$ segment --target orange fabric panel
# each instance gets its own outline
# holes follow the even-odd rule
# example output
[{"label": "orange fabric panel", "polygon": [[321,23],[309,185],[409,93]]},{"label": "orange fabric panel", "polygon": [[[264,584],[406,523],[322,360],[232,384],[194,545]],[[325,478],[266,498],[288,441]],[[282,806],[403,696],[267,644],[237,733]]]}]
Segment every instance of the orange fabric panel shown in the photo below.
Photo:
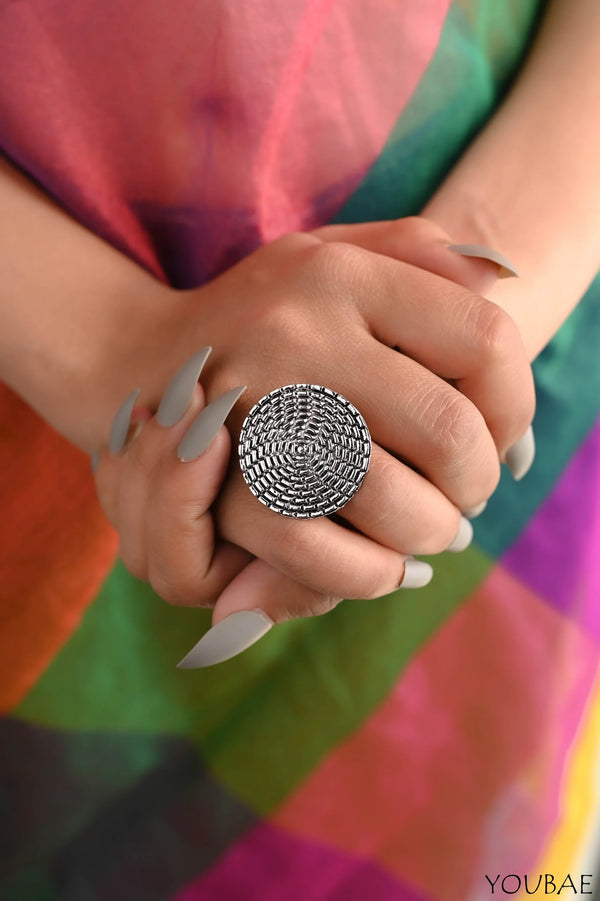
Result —
[{"label": "orange fabric panel", "polygon": [[0,384],[0,537],[2,549],[0,555],[0,713],[14,707],[40,675],[78,624],[84,611],[99,589],[114,559],[118,544],[117,536],[99,507],[88,456],[72,446],[47,424],[9,389]]}]

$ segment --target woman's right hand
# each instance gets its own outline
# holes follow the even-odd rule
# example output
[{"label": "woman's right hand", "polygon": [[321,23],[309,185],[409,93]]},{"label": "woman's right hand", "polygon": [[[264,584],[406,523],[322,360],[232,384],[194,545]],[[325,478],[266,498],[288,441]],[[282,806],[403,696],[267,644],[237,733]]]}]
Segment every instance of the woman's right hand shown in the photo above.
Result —
[{"label": "woman's right hand", "polygon": [[453,542],[461,526],[461,513],[477,506],[493,493],[499,477],[499,460],[525,433],[533,418],[534,394],[531,371],[516,325],[500,308],[464,288],[425,270],[345,242],[327,242],[312,234],[291,234],[262,248],[204,287],[186,293],[190,331],[201,329],[215,347],[203,377],[209,399],[237,383],[249,387],[228,419],[235,440],[248,409],[261,397],[281,385],[304,382],[325,385],[346,397],[363,415],[374,439],[371,465],[360,489],[340,512],[350,529],[328,519],[300,520],[284,518],[260,504],[249,491],[237,466],[231,470],[215,507],[219,532],[227,539],[313,591],[337,597],[376,597],[390,592],[402,581],[406,556],[441,552]]},{"label": "woman's right hand", "polygon": [[[152,582],[160,595],[175,603],[212,605],[218,598],[212,620],[215,625],[232,614],[259,608],[273,621],[325,612],[345,597],[378,597],[400,585],[426,584],[431,572],[427,565],[407,558],[414,554],[433,554],[448,548],[465,526],[460,512],[476,506],[493,492],[499,476],[499,458],[526,430],[534,413],[531,374],[517,331],[509,317],[492,304],[468,290],[420,268],[346,242],[322,240],[318,235],[296,234],[267,245],[206,286],[176,295],[183,328],[181,347],[200,333],[216,347],[202,375],[209,401],[241,383],[249,386],[227,420],[236,439],[243,417],[258,399],[278,386],[302,381],[327,385],[348,398],[363,413],[374,440],[371,466],[359,491],[339,513],[350,529],[329,519],[299,520],[284,518],[261,505],[249,491],[237,466],[233,466],[213,510],[219,534],[228,549],[237,548],[234,569],[219,590],[201,575],[207,567],[176,566],[162,555],[169,578],[154,564]],[[439,235],[431,239],[432,263],[423,254],[423,233],[419,234],[419,263],[442,272]],[[162,515],[151,529],[154,535],[167,528],[169,518]],[[456,265],[456,255],[446,250],[448,269]],[[164,505],[176,500],[163,491]],[[196,652],[186,665],[199,665]],[[197,507],[205,517],[208,503]],[[404,239],[403,256],[411,255]],[[179,545],[171,536],[172,551]]]}]

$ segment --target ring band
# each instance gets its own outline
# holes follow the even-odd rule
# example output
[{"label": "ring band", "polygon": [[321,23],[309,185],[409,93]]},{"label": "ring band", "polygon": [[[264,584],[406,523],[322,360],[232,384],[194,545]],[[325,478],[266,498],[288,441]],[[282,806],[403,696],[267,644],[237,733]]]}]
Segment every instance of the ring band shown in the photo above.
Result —
[{"label": "ring band", "polygon": [[324,386],[305,384],[294,384],[278,388],[261,398],[251,409],[242,425],[238,450],[240,466],[245,480],[253,494],[265,505],[281,515],[298,518],[314,518],[332,514],[344,506],[358,490],[368,469],[371,455],[371,436],[361,413],[343,396]]}]

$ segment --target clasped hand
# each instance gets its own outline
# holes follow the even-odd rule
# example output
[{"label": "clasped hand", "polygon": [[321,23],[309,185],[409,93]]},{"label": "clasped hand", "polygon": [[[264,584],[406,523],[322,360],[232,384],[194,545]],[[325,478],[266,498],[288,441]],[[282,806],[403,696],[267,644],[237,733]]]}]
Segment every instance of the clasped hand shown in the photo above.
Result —
[{"label": "clasped hand", "polygon": [[[213,624],[235,612],[259,608],[274,621],[326,612],[346,597],[377,598],[402,585],[413,555],[440,553],[456,540],[463,514],[490,498],[499,480],[500,462],[528,431],[536,407],[532,373],[519,331],[510,316],[483,296],[499,275],[496,264],[452,252],[447,235],[426,219],[418,218],[350,226],[327,226],[312,232],[287,235],[256,251],[211,282],[192,291],[172,292],[169,300],[180,323],[180,361],[205,362],[200,385],[193,365],[175,381],[156,415],[157,399],[141,394],[136,408],[131,397],[111,442],[97,457],[96,479],[101,504],[120,537],[120,554],[128,569],[170,603],[214,607]],[[244,416],[260,397],[279,386],[302,382],[326,385],[346,397],[362,412],[373,438],[371,465],[360,489],[334,519],[295,520],[280,516],[260,504],[246,486],[238,466],[230,465],[231,435],[237,438]],[[200,346],[211,344],[213,353],[197,353]]]}]

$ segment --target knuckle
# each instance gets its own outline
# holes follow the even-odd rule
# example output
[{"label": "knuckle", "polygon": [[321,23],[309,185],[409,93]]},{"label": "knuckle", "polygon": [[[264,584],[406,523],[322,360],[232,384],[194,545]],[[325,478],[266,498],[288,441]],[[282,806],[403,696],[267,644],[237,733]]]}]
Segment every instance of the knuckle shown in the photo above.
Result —
[{"label": "knuckle", "polygon": [[[286,377],[291,381],[302,381],[300,374],[306,362],[308,348],[312,350],[313,354],[317,353],[324,340],[316,325],[316,317],[309,304],[300,303],[292,297],[279,298],[278,302],[266,305],[253,325],[256,329],[258,355],[252,366],[260,366],[263,371],[268,363],[276,363],[280,368],[283,362],[287,373]],[[244,380],[247,376],[239,377]]]},{"label": "knuckle", "polygon": [[127,447],[127,456],[128,466],[132,467],[137,470],[148,473],[152,472],[158,461],[155,451],[151,442],[142,439],[149,437],[141,431],[132,439]]},{"label": "knuckle", "polygon": [[151,568],[149,575],[149,580],[153,590],[160,598],[170,605],[179,606],[210,607],[214,605],[215,598],[205,590],[201,579],[180,577],[172,578],[163,572]]},{"label": "knuckle", "polygon": [[410,234],[420,229],[424,220],[418,216],[414,215],[404,217],[394,220],[393,227],[399,231]]},{"label": "knuckle", "polygon": [[475,405],[458,392],[451,389],[443,393],[437,392],[430,412],[431,420],[430,427],[433,438],[432,455],[436,465],[443,468],[446,476],[453,482],[468,479],[478,490],[493,493],[500,477],[500,468],[497,453],[483,417]]},{"label": "knuckle", "polygon": [[496,361],[505,358],[515,350],[521,343],[519,331],[513,319],[500,307],[488,301],[482,301],[478,307],[474,322],[475,339],[480,353],[487,359]]},{"label": "knuckle", "polygon": [[398,237],[409,240],[421,240],[426,238],[430,238],[432,233],[437,231],[436,227],[429,221],[423,217],[417,216],[409,216],[395,220],[392,224],[393,233]]},{"label": "knuckle", "polygon": [[395,589],[399,583],[401,578],[403,567],[403,561],[391,561],[381,562],[378,566],[374,566],[371,572],[366,572],[360,579],[361,584],[357,586],[359,590],[353,597],[364,599],[372,599],[379,598],[391,593]]},{"label": "knuckle", "polygon": [[255,324],[264,336],[266,341],[279,340],[283,338],[292,338],[294,330],[301,320],[299,305],[292,300],[281,296],[277,297],[273,294],[265,298],[255,312]]},{"label": "knuckle", "polygon": [[[369,504],[366,510],[361,503],[361,516],[368,516],[369,526],[378,530],[384,530],[387,525],[394,522],[396,518],[396,511],[393,499],[397,497],[401,487],[398,476],[399,465],[397,460],[386,454],[377,460],[376,478],[373,485],[373,494],[376,494],[377,502]],[[370,478],[368,472],[366,478]]]},{"label": "knuckle", "polygon": [[484,420],[476,407],[457,391],[450,390],[442,392],[437,391],[431,405],[430,414],[432,418],[431,425],[437,455],[445,460],[462,459],[465,455],[470,458],[470,449],[481,444],[482,432],[485,428]]},{"label": "knuckle", "polygon": [[343,598],[329,594],[325,594],[307,589],[303,597],[291,602],[286,602],[282,608],[278,613],[277,621],[280,622],[301,618],[320,616],[329,612],[341,602]]},{"label": "knuckle", "polygon": [[321,243],[320,239],[308,232],[292,231],[273,240],[258,251],[260,253],[266,253],[286,256],[289,254],[297,253]]},{"label": "knuckle", "polygon": [[321,285],[336,285],[342,282],[347,285],[359,272],[363,271],[366,264],[367,253],[364,249],[349,243],[338,241],[332,241],[314,245],[310,250],[307,260],[312,277]]}]

